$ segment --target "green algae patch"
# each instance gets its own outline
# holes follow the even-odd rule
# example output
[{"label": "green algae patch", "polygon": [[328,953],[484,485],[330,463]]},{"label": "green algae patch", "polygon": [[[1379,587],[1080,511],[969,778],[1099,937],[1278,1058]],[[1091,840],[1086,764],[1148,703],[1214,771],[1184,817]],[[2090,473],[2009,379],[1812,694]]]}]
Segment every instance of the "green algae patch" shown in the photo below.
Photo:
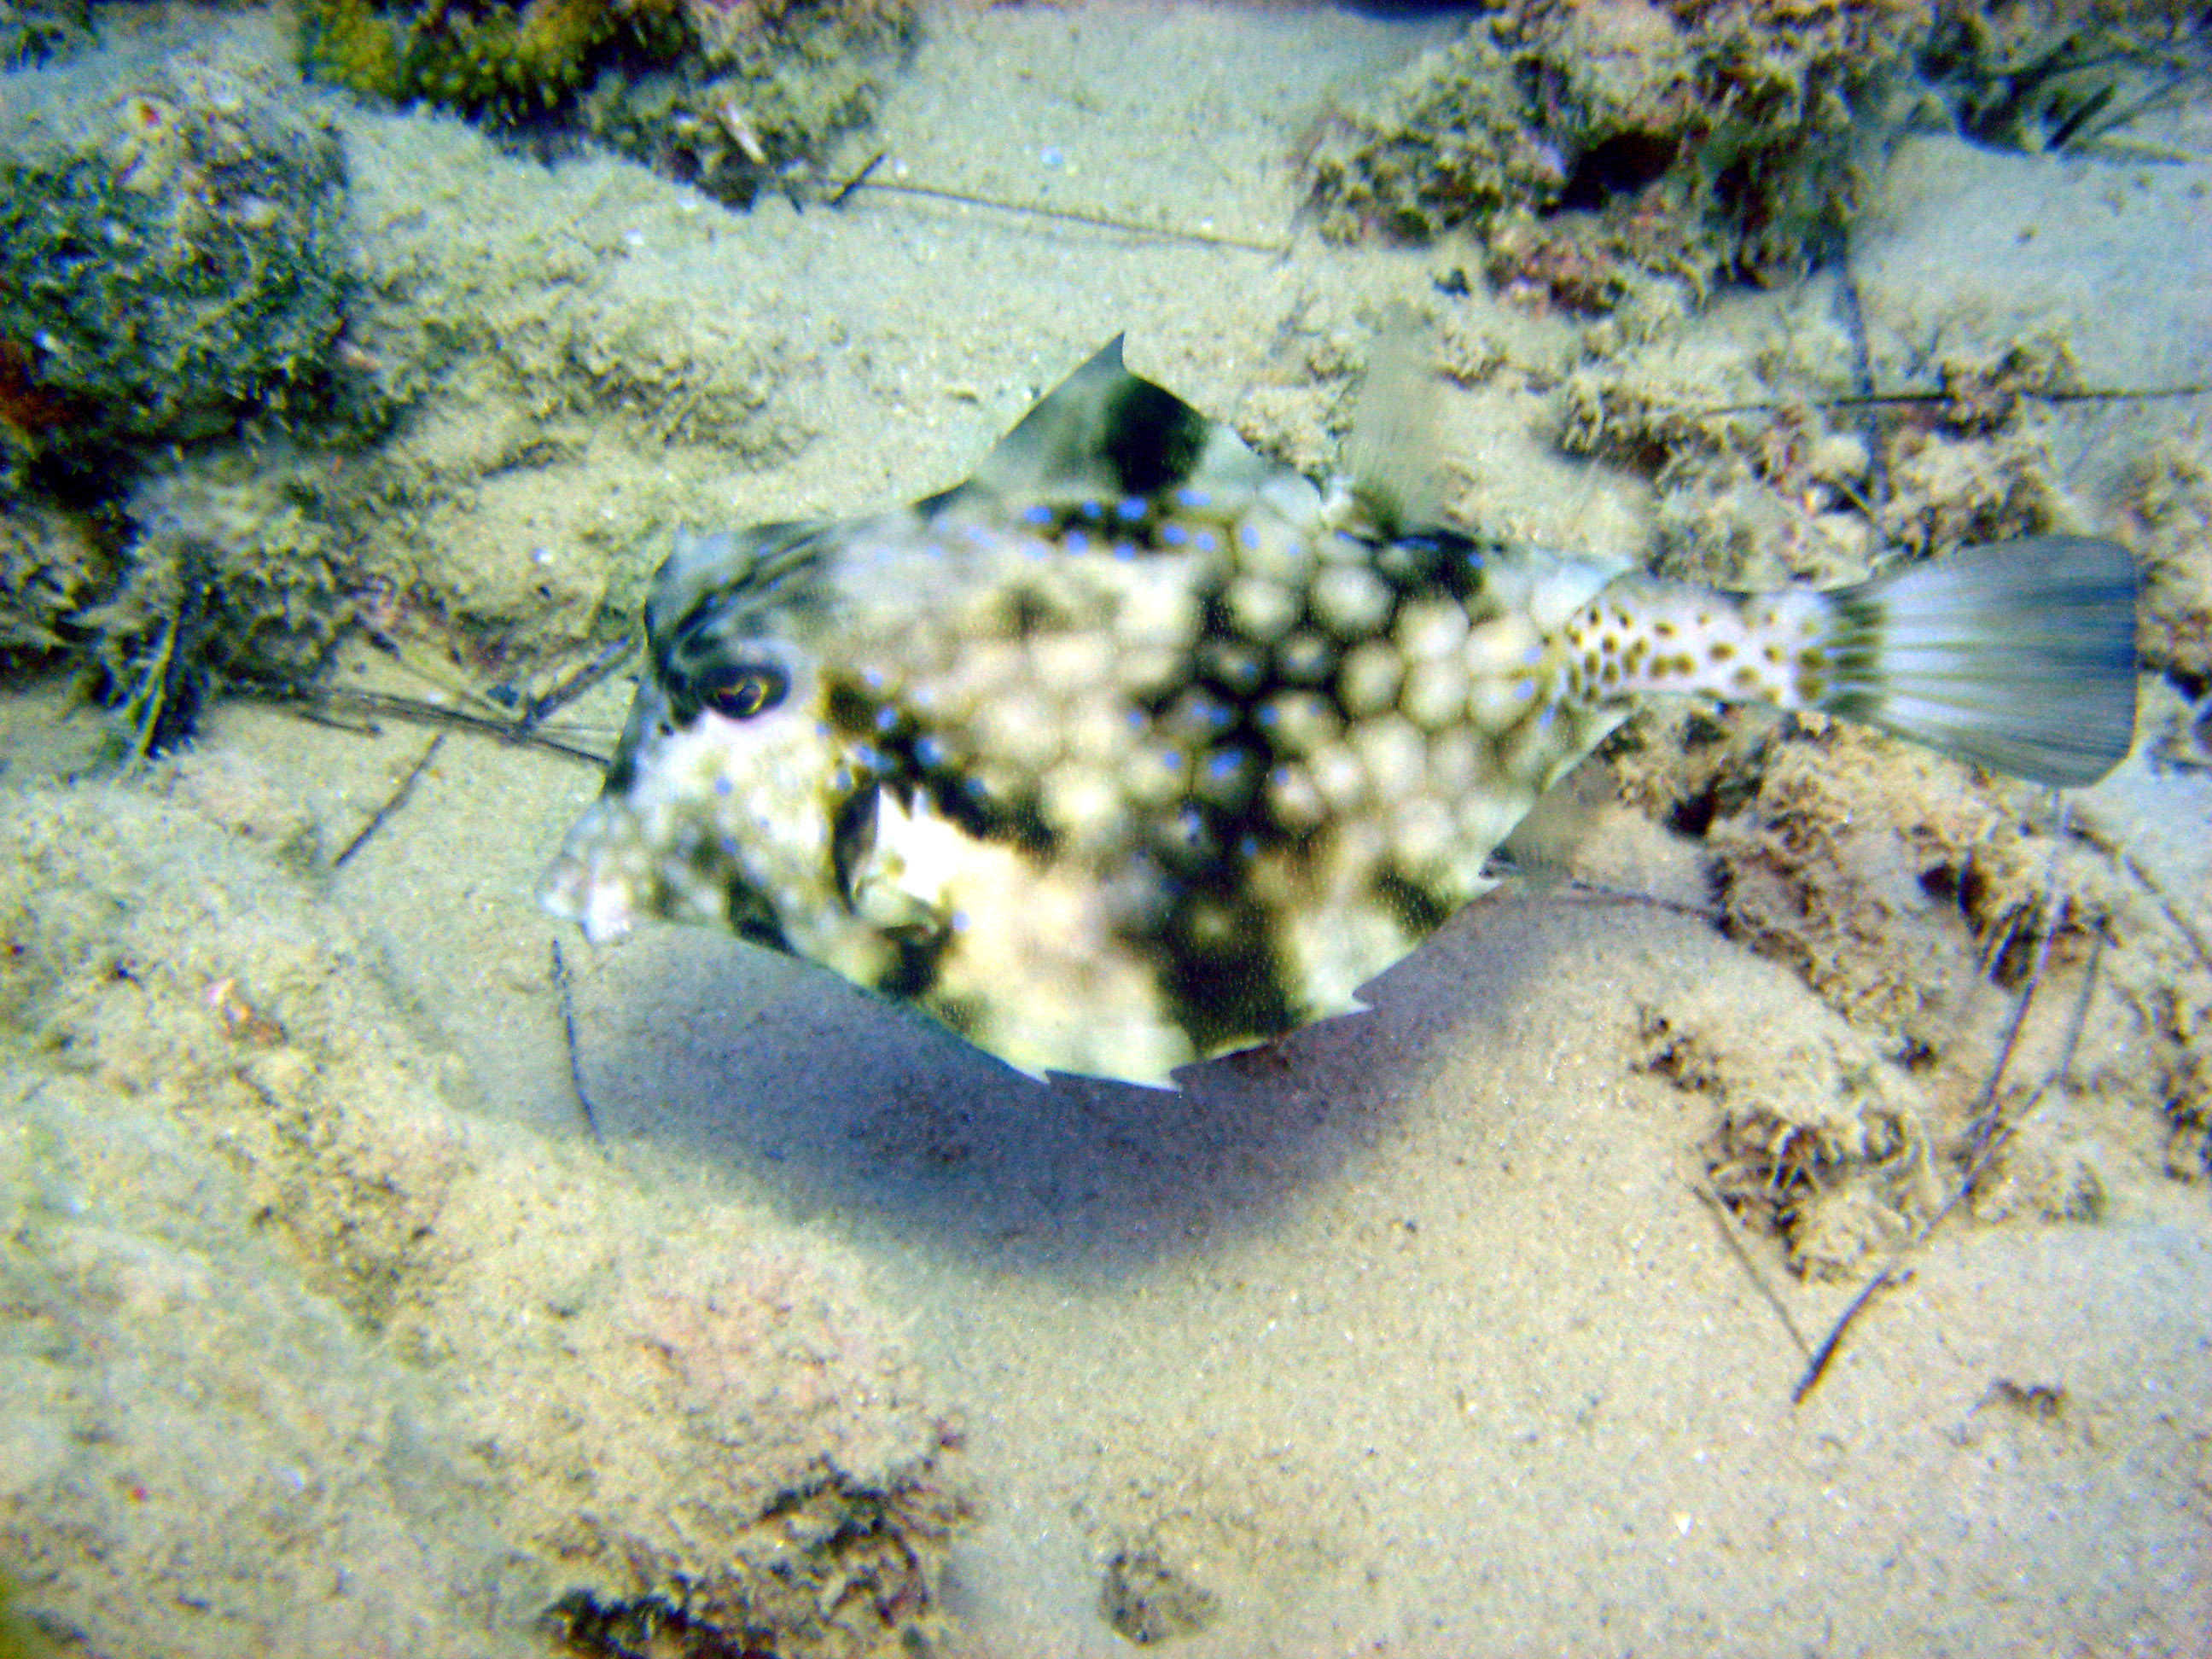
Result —
[{"label": "green algae patch", "polygon": [[453,111],[496,130],[580,134],[733,206],[749,206],[763,187],[793,186],[837,136],[873,118],[886,73],[902,63],[916,34],[917,13],[910,0],[531,0],[521,7],[443,0],[427,4],[380,3],[379,0],[308,0],[301,20],[301,60],[310,76],[377,102],[427,104]]},{"label": "green algae patch", "polygon": [[0,428],[9,459],[88,455],[115,443],[194,441],[227,435],[250,416],[287,428],[315,420],[327,404],[348,293],[342,241],[346,182],[337,136],[294,107],[280,90],[204,56],[184,52],[149,67],[115,56],[9,76],[0,125]]},{"label": "green algae patch", "polygon": [[368,0],[312,0],[302,13],[303,65],[313,75],[364,96],[392,101],[421,100],[473,116],[514,123],[564,106],[603,65],[624,51],[658,61],[681,55],[687,38],[671,0],[626,6],[606,0],[533,0],[521,7],[438,3],[419,8],[380,6]]}]

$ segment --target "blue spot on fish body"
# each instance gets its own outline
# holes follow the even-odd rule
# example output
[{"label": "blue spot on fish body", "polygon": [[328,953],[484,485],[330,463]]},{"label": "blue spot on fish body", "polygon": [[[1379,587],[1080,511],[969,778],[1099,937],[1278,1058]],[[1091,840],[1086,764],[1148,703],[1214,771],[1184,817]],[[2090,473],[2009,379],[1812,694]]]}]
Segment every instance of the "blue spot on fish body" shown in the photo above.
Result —
[{"label": "blue spot on fish body", "polygon": [[1176,498],[1179,504],[1187,508],[1194,509],[1210,506],[1212,498],[1208,491],[1186,485],[1177,491]]},{"label": "blue spot on fish body", "polygon": [[1031,526],[1041,526],[1050,524],[1054,517],[1053,510],[1048,506],[1041,503],[1032,505],[1024,509],[1021,515],[1024,521]]},{"label": "blue spot on fish body", "polygon": [[1189,533],[1184,526],[1170,523],[1162,526],[1159,532],[1159,539],[1165,545],[1179,547],[1185,544],[1189,538]]}]

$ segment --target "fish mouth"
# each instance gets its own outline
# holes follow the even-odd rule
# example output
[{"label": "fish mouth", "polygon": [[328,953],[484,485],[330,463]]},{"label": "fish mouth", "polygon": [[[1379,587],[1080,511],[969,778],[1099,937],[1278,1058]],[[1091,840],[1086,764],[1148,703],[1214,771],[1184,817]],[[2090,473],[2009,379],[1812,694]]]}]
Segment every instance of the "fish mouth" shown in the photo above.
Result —
[{"label": "fish mouth", "polygon": [[636,910],[630,898],[617,884],[595,878],[586,867],[563,861],[556,864],[541,884],[538,899],[542,908],[555,917],[579,923],[590,943],[599,945],[625,936],[635,925]]},{"label": "fish mouth", "polygon": [[577,922],[594,945],[621,938],[633,928],[639,913],[635,872],[623,867],[636,861],[618,824],[611,823],[608,803],[603,800],[588,809],[539,881],[537,896],[540,907],[555,917]]}]

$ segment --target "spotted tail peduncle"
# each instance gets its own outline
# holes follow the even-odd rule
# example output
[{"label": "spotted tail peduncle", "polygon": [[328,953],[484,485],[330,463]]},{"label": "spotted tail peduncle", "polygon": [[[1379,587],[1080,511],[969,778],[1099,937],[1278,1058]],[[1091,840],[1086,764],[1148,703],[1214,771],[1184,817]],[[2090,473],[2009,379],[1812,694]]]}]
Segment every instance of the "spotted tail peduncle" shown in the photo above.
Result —
[{"label": "spotted tail peduncle", "polygon": [[1842,590],[1737,596],[1632,574],[1613,582],[1565,624],[1567,696],[1597,707],[1668,692],[1836,713],[1879,726],[1958,757],[2038,781],[2073,786],[2097,781],[2125,756],[2132,742],[2136,703],[2136,567],[2126,549],[2096,538],[2046,536],[1968,550]]}]

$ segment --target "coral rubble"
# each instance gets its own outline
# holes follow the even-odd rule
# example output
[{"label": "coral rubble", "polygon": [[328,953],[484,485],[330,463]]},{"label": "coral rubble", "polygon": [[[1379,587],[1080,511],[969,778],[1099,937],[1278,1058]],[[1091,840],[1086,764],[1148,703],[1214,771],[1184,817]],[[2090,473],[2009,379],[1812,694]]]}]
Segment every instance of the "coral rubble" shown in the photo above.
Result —
[{"label": "coral rubble", "polygon": [[1844,398],[1809,396],[1807,387],[1853,384],[1840,331],[1812,325],[1802,312],[1729,335],[1669,336],[1588,360],[1568,376],[1561,443],[1571,453],[1600,456],[1649,474],[1661,492],[1656,565],[1668,574],[1726,586],[1759,587],[1800,577],[1834,585],[1864,578],[1885,548],[1936,552],[2040,532],[2082,528],[2049,449],[2055,400],[2079,386],[2080,374],[2063,339],[2039,331],[1987,346],[1961,344],[1923,361],[1882,362],[1883,383],[1919,388],[1873,415]]}]

